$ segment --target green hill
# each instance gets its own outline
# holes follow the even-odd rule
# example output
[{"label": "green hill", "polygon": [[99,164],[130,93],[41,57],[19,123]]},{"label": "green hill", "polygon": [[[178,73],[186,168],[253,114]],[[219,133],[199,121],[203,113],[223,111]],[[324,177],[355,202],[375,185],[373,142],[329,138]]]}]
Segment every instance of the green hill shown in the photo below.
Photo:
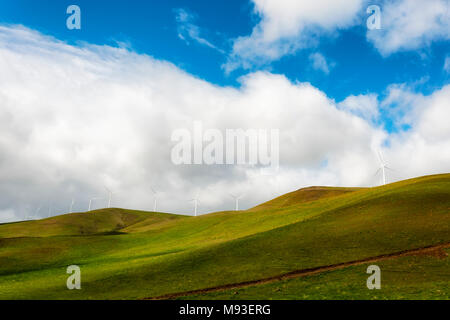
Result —
[{"label": "green hill", "polygon": [[136,224],[143,223],[149,226],[154,225],[161,226],[170,221],[187,218],[186,216],[177,215],[162,213],[154,213],[142,211],[112,208],[96,210],[84,213],[75,213],[62,215],[40,220],[17,223],[7,224],[0,226],[0,238],[23,237],[41,237],[71,235],[89,235],[111,233],[117,233]]},{"label": "green hill", "polygon": [[[221,212],[195,217],[187,217],[155,213],[133,212],[116,209],[105,209],[98,213],[73,214],[37,221],[0,225],[0,298],[51,299],[130,299],[155,297],[163,295],[268,278],[299,270],[335,264],[450,242],[450,173],[412,179],[376,188],[333,188],[317,187],[298,190],[246,211]],[[65,267],[73,264],[80,265],[82,272],[82,290],[67,291]],[[274,296],[270,288],[253,296],[269,298]],[[322,298],[339,298],[324,289]],[[346,288],[344,281],[347,277],[343,276],[342,289]]]},{"label": "green hill", "polygon": [[351,192],[361,190],[364,188],[321,187],[314,186],[314,187],[303,188],[286,194],[264,203],[257,206],[250,210],[270,209],[274,208],[276,209],[318,200],[327,198],[331,198]]}]

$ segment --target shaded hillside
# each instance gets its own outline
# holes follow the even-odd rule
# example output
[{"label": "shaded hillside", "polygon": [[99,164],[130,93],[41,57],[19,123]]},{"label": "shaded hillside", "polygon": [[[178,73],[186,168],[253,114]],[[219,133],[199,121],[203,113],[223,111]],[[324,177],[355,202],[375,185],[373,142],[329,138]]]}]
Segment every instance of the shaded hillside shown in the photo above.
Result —
[{"label": "shaded hillside", "polygon": [[[95,235],[73,236],[55,235],[58,229],[52,229],[52,237],[4,239],[5,227],[11,237],[12,227],[18,232],[31,234],[29,222],[0,226],[0,263],[0,298],[81,299],[87,298],[104,299],[144,298],[267,278],[298,270],[342,263],[450,242],[450,173],[407,180],[379,187],[322,196],[310,196],[311,201],[304,201],[305,197],[289,195],[285,203],[292,205],[262,206],[245,211],[216,213],[203,216],[171,219],[164,215],[156,219],[154,225],[145,220],[154,213],[139,213],[132,220],[124,221],[123,213],[117,213],[125,227],[117,228],[109,217],[102,227],[95,227]],[[69,292],[64,286],[67,276],[64,269],[71,264],[81,264],[83,275],[83,290]],[[72,215],[75,225],[97,225],[91,219],[95,214]],[[63,234],[74,233],[65,220],[60,220],[59,227]],[[104,230],[121,231],[127,230],[133,233],[101,235]],[[298,194],[309,193],[316,190],[299,190]]]}]

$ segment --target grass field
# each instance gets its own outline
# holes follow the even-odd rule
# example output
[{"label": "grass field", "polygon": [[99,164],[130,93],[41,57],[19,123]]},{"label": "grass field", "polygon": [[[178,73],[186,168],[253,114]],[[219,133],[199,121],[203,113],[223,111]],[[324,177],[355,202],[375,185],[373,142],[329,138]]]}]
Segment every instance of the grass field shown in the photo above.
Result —
[{"label": "grass field", "polygon": [[315,275],[286,280],[265,284],[198,295],[187,295],[178,299],[217,299],[226,300],[241,299],[248,300],[271,299],[277,300],[296,299],[308,300],[315,299],[411,299],[419,300],[428,299],[450,300],[450,260],[448,256],[450,250],[446,249],[429,255],[417,255],[389,260],[375,263],[381,269],[381,290],[368,290],[366,284],[367,277],[369,276],[366,272],[369,263],[338,270],[325,272]]},{"label": "grass field", "polygon": [[[0,225],[0,299],[140,299],[272,277],[293,271],[353,261],[386,254],[450,242],[450,173],[413,179],[375,188],[338,188],[316,187],[298,190],[246,211],[219,212],[196,217],[116,209],[106,209],[85,213],[69,214],[42,220]],[[382,270],[382,290],[370,291],[365,286],[365,266],[361,265],[304,277],[233,290],[209,293],[189,298],[262,299],[349,299],[418,298],[449,299],[448,256],[428,256],[406,257],[380,262]],[[70,290],[66,289],[66,267],[74,264],[81,267],[82,290]],[[422,273],[410,272],[417,269]]]}]

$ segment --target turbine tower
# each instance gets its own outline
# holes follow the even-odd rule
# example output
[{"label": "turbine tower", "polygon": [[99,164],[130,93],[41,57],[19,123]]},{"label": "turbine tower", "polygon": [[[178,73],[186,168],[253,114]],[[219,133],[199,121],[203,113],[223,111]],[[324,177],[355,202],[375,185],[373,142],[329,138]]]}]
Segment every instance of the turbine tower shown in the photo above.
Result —
[{"label": "turbine tower", "polygon": [[51,217],[52,213],[52,203],[49,203],[48,213],[48,217]]},{"label": "turbine tower", "polygon": [[151,187],[150,188],[154,196],[154,206],[153,211],[156,212],[157,208],[157,196],[158,192],[156,191]]},{"label": "turbine tower", "polygon": [[199,200],[198,197],[199,199],[199,195],[197,191],[195,198],[194,198],[190,200],[188,200],[194,202],[194,216],[197,216],[197,212]]},{"label": "turbine tower", "polygon": [[235,195],[230,193],[229,195],[233,198],[235,199],[235,211],[239,211],[239,200],[245,195],[243,194],[239,196],[235,196]]},{"label": "turbine tower", "polygon": [[103,198],[98,197],[94,197],[90,199],[89,202],[89,206],[88,211],[92,211],[91,210],[92,201],[101,199]]},{"label": "turbine tower", "polygon": [[38,214],[42,207],[42,204],[40,204],[36,211],[35,212],[35,213],[33,217],[35,219],[33,219],[34,221],[37,217],[38,219]]},{"label": "turbine tower", "polygon": [[388,167],[386,162],[385,161],[381,151],[378,151],[378,157],[380,164],[380,166],[376,173],[377,175],[381,170],[382,174],[383,185],[386,185],[387,181],[386,176],[386,169],[392,170],[392,169]]},{"label": "turbine tower", "polygon": [[114,194],[116,193],[114,193],[109,189],[105,186],[104,187],[106,190],[108,194],[108,206],[106,207],[110,208],[111,206],[112,199],[112,195]]},{"label": "turbine tower", "polygon": [[73,213],[73,207],[75,202],[74,198],[72,198],[70,208],[69,213]]}]

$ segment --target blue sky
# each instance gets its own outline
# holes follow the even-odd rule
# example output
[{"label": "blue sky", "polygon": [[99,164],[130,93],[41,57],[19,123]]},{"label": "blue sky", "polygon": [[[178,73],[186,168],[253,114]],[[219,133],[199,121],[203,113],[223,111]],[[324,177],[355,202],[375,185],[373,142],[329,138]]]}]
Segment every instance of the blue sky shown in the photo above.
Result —
[{"label": "blue sky", "polygon": [[[233,208],[234,202],[227,194],[247,194],[239,204],[245,209],[286,192],[313,185],[340,186],[372,186],[380,184],[380,151],[389,167],[388,182],[429,174],[450,172],[450,43],[449,0],[270,0],[192,1],[20,0],[0,1],[0,221],[13,221],[52,210],[65,213],[72,199],[76,199],[75,210],[85,211],[90,199],[100,197],[95,206],[105,206],[105,187],[118,192],[112,205],[147,210],[154,208],[149,186],[159,191],[158,201],[161,211],[192,214],[192,205],[186,201],[200,192],[201,213]],[[277,151],[271,154],[280,166],[275,173],[266,174],[259,169],[268,163],[253,166],[209,164],[178,165],[173,161],[174,133],[179,129],[190,134],[195,122],[221,133],[234,129],[278,130]],[[66,7],[74,4],[81,8],[81,30],[68,30]],[[374,4],[380,7],[381,29],[369,30],[367,8]]]},{"label": "blue sky", "polygon": [[[202,0],[194,1],[131,1],[126,3],[122,1],[93,0],[64,1],[42,0],[0,1],[0,19],[1,23],[20,24],[71,43],[82,41],[98,44],[117,45],[117,42],[126,43],[132,50],[150,55],[158,59],[170,61],[185,71],[209,82],[222,86],[239,86],[238,78],[250,71],[263,70],[286,75],[291,81],[309,82],[326,93],[329,97],[339,101],[350,95],[376,93],[382,96],[389,84],[416,82],[425,79],[418,90],[426,94],[448,83],[448,74],[443,71],[443,64],[450,47],[448,41],[435,41],[425,48],[394,53],[384,58],[366,38],[366,20],[369,15],[362,12],[352,27],[318,37],[318,43],[313,46],[282,57],[262,66],[255,66],[249,70],[237,69],[228,74],[224,71],[223,66],[231,49],[233,39],[251,34],[252,28],[262,19],[253,12],[254,5],[247,0],[213,1]],[[192,24],[198,27],[201,37],[220,49],[218,50],[201,44],[191,39],[185,42],[178,36],[180,24],[176,18],[180,8],[189,14]],[[69,4],[76,4],[80,6],[82,14],[82,30],[68,30],[65,25],[66,9]],[[309,55],[319,51],[333,66],[328,74],[313,68]]]}]

